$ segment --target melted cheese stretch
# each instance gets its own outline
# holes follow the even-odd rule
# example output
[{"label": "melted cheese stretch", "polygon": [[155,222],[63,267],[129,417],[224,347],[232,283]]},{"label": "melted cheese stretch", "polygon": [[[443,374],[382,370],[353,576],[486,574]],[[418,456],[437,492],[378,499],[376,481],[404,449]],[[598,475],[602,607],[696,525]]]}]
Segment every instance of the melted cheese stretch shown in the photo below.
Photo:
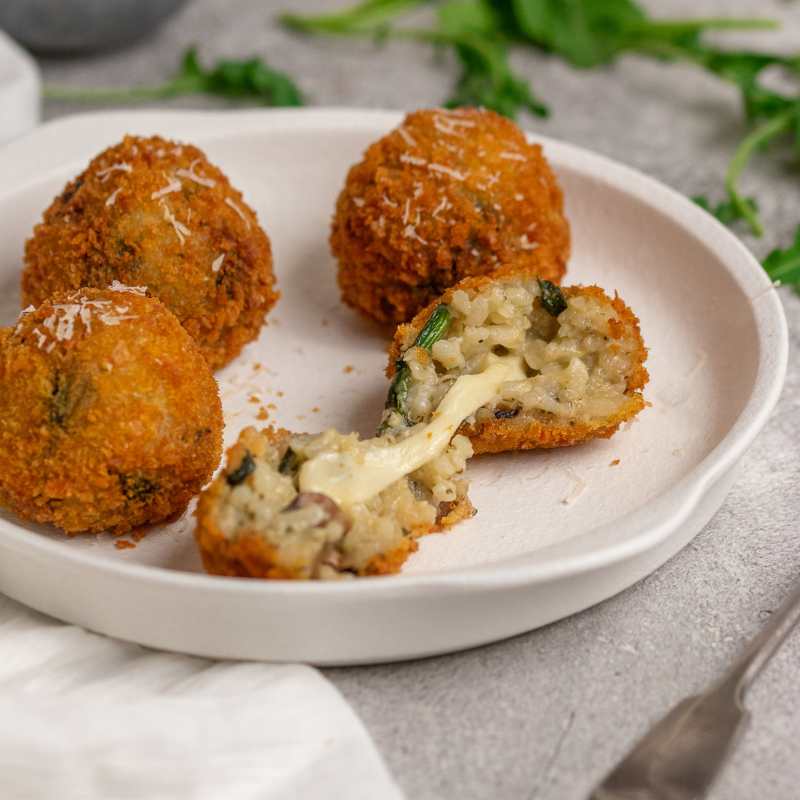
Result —
[{"label": "melted cheese stretch", "polygon": [[481,373],[460,376],[447,393],[428,423],[403,440],[387,446],[379,438],[360,442],[354,451],[322,453],[306,461],[300,469],[299,484],[301,491],[322,493],[344,506],[366,501],[393,483],[443,453],[463,420],[494,398],[500,386],[505,382],[524,379],[526,375],[519,355],[518,356],[493,357],[490,366]]}]

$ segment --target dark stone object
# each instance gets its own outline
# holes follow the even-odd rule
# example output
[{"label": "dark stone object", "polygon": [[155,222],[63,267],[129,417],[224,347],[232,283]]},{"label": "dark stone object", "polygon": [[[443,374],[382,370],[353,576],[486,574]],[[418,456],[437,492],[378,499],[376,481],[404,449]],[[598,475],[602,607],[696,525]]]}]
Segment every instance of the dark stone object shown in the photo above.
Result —
[{"label": "dark stone object", "polygon": [[53,55],[70,55],[107,50],[136,40],[151,32],[164,20],[184,4],[187,0],[0,0],[0,28],[35,53]]}]

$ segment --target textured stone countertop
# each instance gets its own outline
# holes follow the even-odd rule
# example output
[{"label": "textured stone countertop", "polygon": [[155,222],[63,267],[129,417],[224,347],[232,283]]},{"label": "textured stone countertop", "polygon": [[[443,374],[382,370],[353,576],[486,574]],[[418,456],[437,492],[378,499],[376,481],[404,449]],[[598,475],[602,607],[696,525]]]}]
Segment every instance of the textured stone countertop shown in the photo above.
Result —
[{"label": "textured stone countertop", "polygon": [[[784,288],[780,291],[789,319],[792,347],[787,385],[772,419],[742,462],[740,475],[723,507],[693,543],[647,579],[601,605],[546,628],[501,643],[450,656],[386,666],[325,670],[365,721],[408,798],[524,798],[528,800],[580,800],[637,736],[676,700],[703,687],[726,666],[800,576],[800,356],[800,298]],[[46,81],[82,86],[157,82],[172,73],[183,47],[196,42],[204,59],[257,52],[293,75],[314,104],[411,109],[442,102],[455,74],[455,66],[423,46],[395,42],[381,49],[369,42],[296,38],[276,27],[274,12],[290,6],[299,11],[339,7],[341,1],[194,0],[152,37],[118,53],[89,58],[41,61]],[[525,126],[597,151],[637,167],[685,193],[720,192],[727,157],[742,128],[735,91],[691,68],[627,58],[612,68],[581,73],[546,57],[517,53],[514,61],[554,110],[550,121],[523,119]],[[711,796],[717,800],[789,800],[800,796],[800,631],[777,656],[749,695],[752,724]],[[800,190],[795,172],[770,159],[748,171],[744,185],[759,197],[768,233],[762,240],[745,239],[759,256],[777,244],[787,244],[800,220]],[[784,29],[756,37],[733,33],[728,40],[789,48],[800,43],[800,13],[794,4],[753,0],[652,0],[648,5],[662,14],[744,13],[782,17]],[[177,107],[226,106],[197,97],[171,101]],[[44,110],[48,118],[84,108],[51,102]]]}]

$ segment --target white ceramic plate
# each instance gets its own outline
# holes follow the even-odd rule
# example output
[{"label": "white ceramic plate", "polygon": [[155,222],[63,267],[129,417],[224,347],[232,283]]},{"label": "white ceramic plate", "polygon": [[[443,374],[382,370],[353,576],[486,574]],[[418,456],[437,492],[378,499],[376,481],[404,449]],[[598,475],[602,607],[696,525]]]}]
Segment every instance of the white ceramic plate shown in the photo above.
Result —
[{"label": "white ceramic plate", "polygon": [[[209,656],[345,664],[411,658],[482,644],[543,625],[611,596],[652,571],[695,536],[720,505],[732,480],[734,466],[764,423],[779,394],[786,366],[787,336],[782,307],[763,270],[733,235],[685,198],[646,176],[581,149],[542,139],[565,191],[575,243],[567,283],[595,282],[622,295],[641,317],[652,379],[645,394],[653,405],[612,439],[573,449],[484,457],[471,462],[472,496],[479,515],[447,534],[426,537],[399,576],[334,583],[265,582],[204,576],[194,547],[191,515],[153,532],[134,549],[118,550],[110,537],[69,539],[6,515],[0,518],[0,590],[48,614],[110,635],[161,648]],[[106,113],[75,117],[49,124],[0,151],[0,290],[2,322],[11,323],[18,307],[18,279],[23,243],[52,196],[98,151],[129,133],[163,135],[197,142],[243,192],[272,239],[282,298],[257,343],[219,375],[226,413],[226,442],[272,402],[271,420],[295,430],[316,430],[330,425],[371,435],[385,398],[385,341],[380,332],[340,304],[327,243],[329,218],[347,170],[368,144],[400,121],[395,113],[311,110],[227,113]]]}]

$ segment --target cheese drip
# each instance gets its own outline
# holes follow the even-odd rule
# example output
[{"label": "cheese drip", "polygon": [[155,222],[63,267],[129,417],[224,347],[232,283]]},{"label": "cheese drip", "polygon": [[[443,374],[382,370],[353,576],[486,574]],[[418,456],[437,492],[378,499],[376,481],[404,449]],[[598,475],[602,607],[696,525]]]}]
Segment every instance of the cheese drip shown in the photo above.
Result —
[{"label": "cheese drip", "polygon": [[299,484],[301,491],[325,494],[342,506],[365,502],[399,479],[412,472],[444,452],[463,420],[494,398],[500,386],[508,381],[523,380],[526,376],[521,357],[516,355],[499,357],[491,355],[489,365],[482,373],[460,376],[447,393],[427,424],[419,427],[407,438],[387,446],[378,438],[361,442],[354,451],[322,453],[304,462],[299,473]]}]

